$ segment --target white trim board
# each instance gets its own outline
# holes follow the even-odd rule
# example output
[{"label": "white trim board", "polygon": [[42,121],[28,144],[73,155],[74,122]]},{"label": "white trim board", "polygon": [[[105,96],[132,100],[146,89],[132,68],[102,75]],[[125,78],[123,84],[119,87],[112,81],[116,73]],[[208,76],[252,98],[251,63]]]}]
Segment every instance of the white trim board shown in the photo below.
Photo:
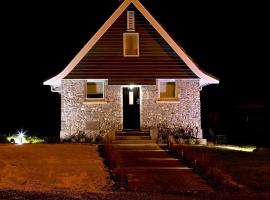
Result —
[{"label": "white trim board", "polygon": [[97,42],[106,32],[119,17],[126,9],[131,3],[135,6],[148,21],[164,39],[185,63],[200,79],[200,85],[203,86],[210,84],[218,84],[219,80],[207,74],[199,69],[199,68],[193,61],[185,52],[182,47],[177,44],[162,27],[138,0],[125,0],[118,8],[102,26],[95,34],[79,52],[66,67],[64,70],[54,77],[48,80],[43,83],[45,85],[49,85],[53,86],[61,84],[61,80],[67,76],[76,66],[83,58],[93,47]]}]

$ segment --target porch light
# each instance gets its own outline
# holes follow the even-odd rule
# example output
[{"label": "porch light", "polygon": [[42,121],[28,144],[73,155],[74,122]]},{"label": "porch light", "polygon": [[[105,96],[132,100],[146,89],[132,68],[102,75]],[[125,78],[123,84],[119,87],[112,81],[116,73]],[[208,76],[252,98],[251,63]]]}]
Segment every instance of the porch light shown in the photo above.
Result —
[{"label": "porch light", "polygon": [[132,84],[130,85],[129,86],[130,91],[131,90],[136,86]]}]

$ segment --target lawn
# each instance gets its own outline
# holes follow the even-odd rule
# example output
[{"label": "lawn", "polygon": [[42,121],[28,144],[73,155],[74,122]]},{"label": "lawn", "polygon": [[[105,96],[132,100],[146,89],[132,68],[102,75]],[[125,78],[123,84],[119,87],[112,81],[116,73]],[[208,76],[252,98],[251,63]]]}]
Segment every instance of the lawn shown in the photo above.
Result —
[{"label": "lawn", "polygon": [[245,187],[245,189],[252,191],[270,191],[270,154],[266,152],[265,153],[259,152],[247,152],[216,148],[177,145],[173,148],[180,154],[184,151],[184,157],[191,161],[196,160],[196,164],[207,170],[206,173],[211,174],[214,170],[218,177],[216,178],[229,177],[234,182]]},{"label": "lawn", "polygon": [[69,190],[91,192],[105,191],[109,181],[109,176],[104,167],[102,158],[99,155],[97,145],[69,144],[25,144],[23,145],[7,144],[0,145],[0,190],[7,189],[30,191]]}]

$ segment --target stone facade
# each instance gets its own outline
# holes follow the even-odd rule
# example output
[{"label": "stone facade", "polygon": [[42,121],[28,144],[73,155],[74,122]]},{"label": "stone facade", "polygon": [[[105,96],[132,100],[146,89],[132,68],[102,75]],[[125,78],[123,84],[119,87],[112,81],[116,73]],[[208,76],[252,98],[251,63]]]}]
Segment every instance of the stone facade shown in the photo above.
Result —
[{"label": "stone facade", "polygon": [[[61,91],[61,132],[60,136],[62,139],[70,135],[83,131],[90,136],[102,135],[109,130],[116,130],[122,129],[122,93],[121,86],[108,85],[106,81],[105,86],[105,101],[101,104],[93,104],[89,102],[85,102],[86,86],[86,80],[62,80]],[[148,86],[141,86],[141,128],[146,129],[155,127],[160,123],[165,123],[171,127],[175,127],[188,124],[201,127],[200,98],[200,88],[198,80],[177,80],[177,86],[179,102],[167,103],[158,102],[158,85]],[[201,130],[198,137],[202,137]]]},{"label": "stone facade", "polygon": [[198,137],[200,138],[202,137],[201,124],[201,118],[200,95],[200,90],[199,81],[193,80],[177,80],[177,92],[179,101],[171,103],[170,102],[166,103],[158,101],[158,85],[150,86],[143,86],[142,89],[141,121],[141,126],[146,129],[154,127],[161,123],[167,124],[169,129],[170,128],[189,125],[199,127],[199,133]]}]

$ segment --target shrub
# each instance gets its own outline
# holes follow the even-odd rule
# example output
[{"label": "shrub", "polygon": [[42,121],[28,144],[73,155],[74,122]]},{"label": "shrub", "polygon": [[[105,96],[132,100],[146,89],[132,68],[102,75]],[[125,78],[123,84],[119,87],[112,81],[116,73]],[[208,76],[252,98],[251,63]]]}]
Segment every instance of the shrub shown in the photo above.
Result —
[{"label": "shrub", "polygon": [[78,130],[78,131],[72,134],[71,134],[62,140],[62,142],[66,142],[70,143],[68,142],[77,143],[91,143],[95,142],[95,138],[92,136],[90,136],[83,131]]},{"label": "shrub", "polygon": [[40,137],[36,136],[34,136],[26,135],[21,138],[17,135],[19,134],[13,134],[7,137],[6,138],[7,142],[14,143],[20,143],[22,140],[22,143],[28,143],[32,144],[43,143],[45,142],[45,138]]},{"label": "shrub", "polygon": [[199,129],[198,127],[194,125],[180,126],[169,127],[169,125],[165,123],[161,123],[157,125],[158,131],[158,141],[164,143],[168,143],[168,142],[167,138],[171,135],[172,135],[175,141],[179,141],[181,139],[197,139],[198,137]]},{"label": "shrub", "polygon": [[45,139],[40,137],[34,136],[25,136],[26,141],[31,144],[44,143],[45,141]]}]

